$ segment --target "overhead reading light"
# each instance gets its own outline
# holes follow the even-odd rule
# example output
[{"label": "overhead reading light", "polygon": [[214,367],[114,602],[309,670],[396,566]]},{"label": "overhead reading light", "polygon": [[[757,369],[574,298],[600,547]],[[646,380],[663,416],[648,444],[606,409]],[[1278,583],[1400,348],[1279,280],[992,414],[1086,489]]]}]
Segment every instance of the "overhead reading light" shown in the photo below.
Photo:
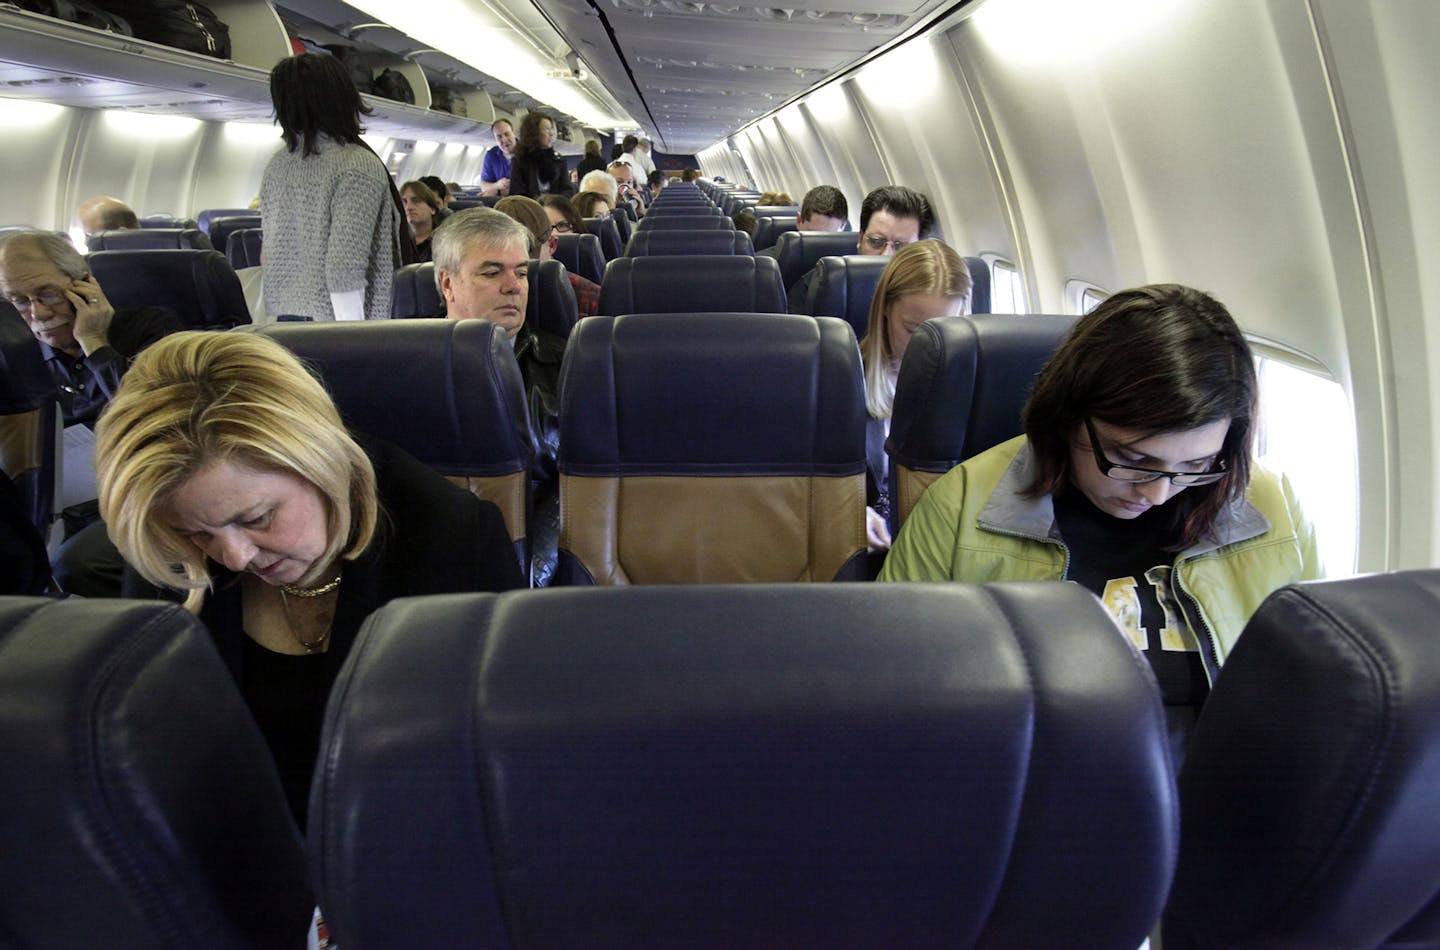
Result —
[{"label": "overhead reading light", "polygon": [[47,123],[61,116],[65,111],[65,107],[57,104],[29,100],[0,98],[0,127],[29,127]]},{"label": "overhead reading light", "polygon": [[136,138],[149,139],[179,139],[194,133],[203,126],[201,120],[185,116],[155,114],[114,110],[104,110],[105,123],[118,131]]},{"label": "overhead reading light", "polygon": [[282,140],[279,128],[272,123],[260,123],[229,121],[224,124],[224,135],[226,139],[234,142],[255,144],[272,143],[277,144]]},{"label": "overhead reading light", "polygon": [[[354,6],[419,42],[471,66],[587,124],[605,129],[632,119],[607,115],[594,99],[570,81],[549,78],[546,73],[557,66],[552,58],[525,40],[521,33],[486,4],[456,0],[433,0],[423,4],[408,0],[354,0]],[[476,43],[476,37],[484,37],[484,43]]]},{"label": "overhead reading light", "polygon": [[972,22],[988,46],[1012,60],[1046,68],[1085,62],[1131,50],[1152,50],[1146,36],[1186,35],[1179,17],[1193,15],[1197,5],[1179,0],[1093,0],[1082,5],[1065,0],[1010,0],[1006,3],[986,3],[976,11]]}]

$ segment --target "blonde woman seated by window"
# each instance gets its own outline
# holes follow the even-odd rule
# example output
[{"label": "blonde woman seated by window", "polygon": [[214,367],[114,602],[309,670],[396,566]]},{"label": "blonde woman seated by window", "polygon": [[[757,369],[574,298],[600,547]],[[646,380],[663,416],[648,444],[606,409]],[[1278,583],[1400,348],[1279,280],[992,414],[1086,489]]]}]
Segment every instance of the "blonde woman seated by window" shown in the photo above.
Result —
[{"label": "blonde woman seated by window", "polygon": [[889,504],[885,442],[888,437],[899,368],[906,347],[919,325],[932,317],[961,315],[968,312],[972,281],[964,260],[952,249],[938,240],[923,240],[909,244],[894,254],[880,279],[871,302],[866,334],[860,345],[864,369],[867,410],[870,418],[867,430],[867,546],[872,553],[890,548],[891,540],[887,523]]}]

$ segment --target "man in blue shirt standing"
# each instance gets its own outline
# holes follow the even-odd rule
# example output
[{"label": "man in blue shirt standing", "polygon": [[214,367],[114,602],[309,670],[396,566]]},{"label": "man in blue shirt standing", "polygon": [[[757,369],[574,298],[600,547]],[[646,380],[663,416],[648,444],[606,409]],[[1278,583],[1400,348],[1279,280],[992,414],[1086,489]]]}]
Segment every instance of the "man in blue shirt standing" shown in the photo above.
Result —
[{"label": "man in blue shirt standing", "polygon": [[483,162],[481,177],[481,190],[483,195],[503,197],[509,194],[511,160],[516,143],[516,136],[511,122],[503,117],[493,122],[491,128],[497,144],[486,151]]}]

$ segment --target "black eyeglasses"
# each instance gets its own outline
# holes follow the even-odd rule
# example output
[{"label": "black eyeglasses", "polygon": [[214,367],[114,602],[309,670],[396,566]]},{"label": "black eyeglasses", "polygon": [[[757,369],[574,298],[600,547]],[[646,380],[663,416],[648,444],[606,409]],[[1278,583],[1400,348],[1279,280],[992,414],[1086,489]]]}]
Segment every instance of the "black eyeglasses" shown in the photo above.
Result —
[{"label": "black eyeglasses", "polygon": [[1099,439],[1091,421],[1087,418],[1085,424],[1096,464],[1103,475],[1116,480],[1129,483],[1147,483],[1162,478],[1168,478],[1173,486],[1190,487],[1211,484],[1226,476],[1223,460],[1217,460],[1215,470],[1199,473],[1175,472],[1142,468],[1113,463],[1105,457]]},{"label": "black eyeglasses", "polygon": [[553,225],[553,231],[560,233],[573,233],[573,226],[567,221],[562,221]]}]

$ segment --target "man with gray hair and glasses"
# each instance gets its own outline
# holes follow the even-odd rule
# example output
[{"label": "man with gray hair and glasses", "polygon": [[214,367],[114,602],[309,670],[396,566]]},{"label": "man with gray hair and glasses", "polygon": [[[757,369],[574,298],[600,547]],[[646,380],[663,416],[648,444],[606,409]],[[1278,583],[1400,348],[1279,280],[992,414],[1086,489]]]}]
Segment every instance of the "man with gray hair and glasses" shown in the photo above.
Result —
[{"label": "man with gray hair and glasses", "polygon": [[[55,382],[65,425],[91,427],[114,394],[134,357],[149,344],[184,327],[174,313],[159,306],[116,310],[67,236],[39,230],[15,232],[0,242],[0,291],[27,324]],[[94,499],[70,499],[64,514],[66,539],[53,558],[54,577],[67,592],[88,596],[118,596],[122,560],[108,540]],[[67,452],[67,464],[76,467],[90,464],[85,456]],[[92,444],[92,440],[71,438],[66,441]]]},{"label": "man with gray hair and glasses", "polygon": [[486,319],[503,329],[511,340],[524,382],[531,423],[537,436],[538,447],[532,478],[535,484],[535,516],[532,539],[532,579],[545,583],[553,571],[558,533],[558,496],[556,492],[556,457],[558,449],[559,376],[565,348],[564,339],[526,324],[531,249],[534,236],[524,224],[507,214],[488,208],[473,208],[456,212],[432,237],[436,284],[446,304],[447,319]]}]

